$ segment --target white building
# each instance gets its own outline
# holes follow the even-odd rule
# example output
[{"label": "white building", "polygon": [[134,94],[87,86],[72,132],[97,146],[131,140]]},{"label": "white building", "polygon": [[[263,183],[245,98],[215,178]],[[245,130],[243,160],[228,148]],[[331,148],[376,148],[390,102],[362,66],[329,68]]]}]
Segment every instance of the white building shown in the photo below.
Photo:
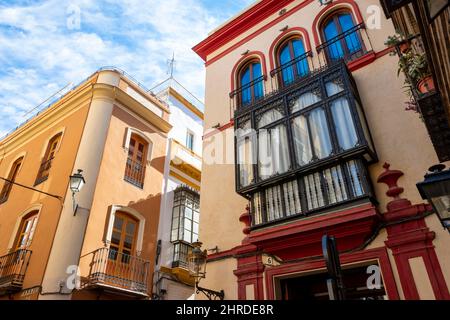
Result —
[{"label": "white building", "polygon": [[194,283],[187,270],[187,257],[191,249],[191,243],[197,241],[198,235],[200,184],[202,158],[201,160],[203,125],[203,103],[193,95],[172,77],[153,89],[159,98],[168,103],[171,112],[169,121],[173,128],[169,133],[163,185],[158,234],[158,243],[155,272],[153,278],[153,299],[182,300],[191,298],[194,293]]}]

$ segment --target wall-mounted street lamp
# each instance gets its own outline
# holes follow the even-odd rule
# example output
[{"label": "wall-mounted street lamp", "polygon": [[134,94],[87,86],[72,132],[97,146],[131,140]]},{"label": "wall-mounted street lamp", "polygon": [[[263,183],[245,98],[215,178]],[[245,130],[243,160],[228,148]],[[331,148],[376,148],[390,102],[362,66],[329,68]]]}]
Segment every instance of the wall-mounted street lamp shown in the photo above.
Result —
[{"label": "wall-mounted street lamp", "polygon": [[85,180],[82,174],[83,170],[79,169],[78,168],[77,173],[76,173],[70,176],[70,188],[72,192],[73,208],[74,215],[76,214],[76,210],[78,206],[75,199],[75,194],[81,191],[81,190],[85,184]]},{"label": "wall-mounted street lamp", "polygon": [[429,169],[430,172],[425,175],[425,179],[423,182],[417,183],[417,187],[423,199],[426,199],[432,205],[440,220],[444,228],[450,232],[450,169],[444,170],[446,165],[440,164],[434,166]]},{"label": "wall-mounted street lamp", "polygon": [[201,292],[210,300],[224,299],[224,290],[219,291],[214,291],[209,289],[203,288],[198,285],[201,279],[206,277],[207,251],[208,250],[201,250],[202,242],[196,242],[192,244],[193,246],[192,252],[188,255],[188,262],[189,272],[191,276],[195,279],[195,288],[197,294]]}]

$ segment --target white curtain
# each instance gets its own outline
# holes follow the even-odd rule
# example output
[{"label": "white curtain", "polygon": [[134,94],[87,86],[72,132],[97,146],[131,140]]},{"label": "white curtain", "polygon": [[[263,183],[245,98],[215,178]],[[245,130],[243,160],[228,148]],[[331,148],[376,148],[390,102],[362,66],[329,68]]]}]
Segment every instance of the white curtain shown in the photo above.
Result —
[{"label": "white curtain", "polygon": [[307,198],[308,205],[308,209],[311,210],[325,205],[322,188],[321,186],[320,175],[319,173],[315,173],[304,177],[305,190]]},{"label": "white curtain", "polygon": [[272,109],[262,114],[262,115],[257,124],[258,128],[259,128],[263,127],[280,119],[284,116],[283,115],[281,112],[276,109]]},{"label": "white curtain", "polygon": [[353,192],[355,196],[360,196],[364,194],[363,184],[362,183],[361,176],[360,176],[357,164],[354,160],[347,162],[347,166],[350,173],[351,184]]},{"label": "white curtain", "polygon": [[343,86],[337,83],[338,82],[334,82],[330,81],[332,82],[328,82],[324,85],[326,86],[327,95],[330,97],[344,90]]},{"label": "white curtain", "polygon": [[329,131],[324,110],[319,108],[311,112],[309,117],[312,137],[313,139],[313,147],[316,155],[319,159],[324,158],[330,155],[332,150],[332,146],[330,138]]},{"label": "white curtain", "polygon": [[286,128],[283,124],[267,130],[260,130],[259,135],[259,174],[262,179],[268,178],[273,175],[286,172],[289,168],[290,163],[289,158],[288,142]]},{"label": "white curtain", "polygon": [[293,106],[292,107],[291,112],[293,113],[297,111],[301,110],[318,102],[321,100],[320,97],[315,94],[311,92],[308,92],[301,95],[301,96],[297,98]]},{"label": "white curtain", "polygon": [[324,176],[327,182],[327,187],[329,198],[329,203],[335,203],[343,201],[348,199],[341,167],[337,166],[324,171]]},{"label": "white curtain", "polygon": [[354,123],[352,117],[348,101],[346,98],[341,98],[332,102],[331,109],[335,124],[338,141],[341,148],[345,150],[355,147],[358,141],[358,139]]},{"label": "white curtain", "polygon": [[309,163],[312,159],[312,152],[309,134],[308,129],[307,120],[305,116],[299,116],[293,120],[292,125],[294,145],[297,161],[299,165],[304,165]]},{"label": "white curtain", "polygon": [[281,189],[279,185],[274,187],[266,189],[265,193],[266,199],[266,203],[267,221],[271,221],[279,219],[283,216],[282,215],[283,209],[282,208]]},{"label": "white curtain", "polygon": [[238,160],[239,170],[240,186],[244,187],[247,186],[253,182],[254,175],[253,174],[253,165],[255,162],[254,158],[253,145],[252,139],[250,137],[246,137],[246,138],[238,140],[237,145],[238,143],[238,156],[237,154]]}]

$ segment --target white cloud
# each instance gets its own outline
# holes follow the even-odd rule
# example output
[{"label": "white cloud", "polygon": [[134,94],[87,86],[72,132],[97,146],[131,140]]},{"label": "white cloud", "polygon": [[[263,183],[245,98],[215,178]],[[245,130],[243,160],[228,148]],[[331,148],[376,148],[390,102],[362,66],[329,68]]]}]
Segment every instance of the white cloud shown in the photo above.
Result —
[{"label": "white cloud", "polygon": [[[24,120],[26,111],[32,108],[69,83],[78,83],[102,66],[116,66],[124,70],[149,87],[167,78],[167,61],[175,51],[177,63],[175,75],[178,80],[197,95],[203,98],[204,78],[204,69],[203,62],[190,48],[203,39],[209,31],[247,5],[252,0],[232,0],[218,2],[214,0],[113,0],[91,1],[87,0],[67,1],[48,0],[21,6],[17,5],[0,5],[0,63],[3,67],[0,71],[0,135],[11,129]],[[71,30],[67,28],[67,20],[74,13],[66,11],[71,4],[80,7],[81,30]]]}]

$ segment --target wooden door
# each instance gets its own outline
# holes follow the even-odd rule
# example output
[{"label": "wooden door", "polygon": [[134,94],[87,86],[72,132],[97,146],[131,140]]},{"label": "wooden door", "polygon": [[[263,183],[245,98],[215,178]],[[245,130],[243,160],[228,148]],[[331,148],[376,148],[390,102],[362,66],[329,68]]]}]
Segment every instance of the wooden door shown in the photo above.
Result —
[{"label": "wooden door", "polygon": [[106,280],[112,284],[120,287],[129,288],[135,280],[134,277],[135,274],[136,244],[139,222],[131,216],[121,212],[117,212],[115,216],[106,270]]}]

